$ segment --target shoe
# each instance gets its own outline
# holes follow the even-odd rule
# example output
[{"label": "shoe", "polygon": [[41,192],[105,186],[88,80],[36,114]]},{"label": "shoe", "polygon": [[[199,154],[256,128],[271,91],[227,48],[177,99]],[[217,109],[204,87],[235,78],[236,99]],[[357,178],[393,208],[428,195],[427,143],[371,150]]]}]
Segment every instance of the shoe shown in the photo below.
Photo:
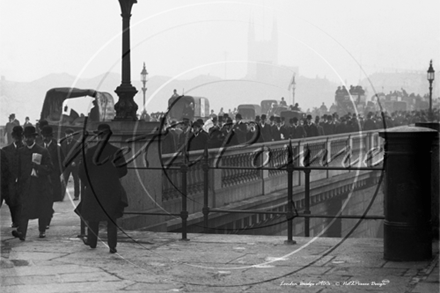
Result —
[{"label": "shoe", "polygon": [[112,254],[116,253],[117,252],[116,248],[110,248],[110,251],[108,251]]},{"label": "shoe", "polygon": [[73,197],[75,198],[72,200],[77,201],[79,200],[79,197]]},{"label": "shoe", "polygon": [[86,246],[90,246],[90,248],[94,248],[92,249],[96,248],[96,245],[93,245],[89,244],[88,239],[86,237],[82,237],[84,238],[81,238],[83,242]]},{"label": "shoe", "polygon": [[14,223],[12,223],[11,228],[18,228],[18,224]]},{"label": "shoe", "polygon": [[45,238],[46,236],[47,235],[43,232],[40,232],[39,237],[40,238]]},{"label": "shoe", "polygon": [[21,241],[25,241],[25,236],[22,236],[24,235],[20,232],[15,230],[11,232],[13,233],[12,234],[15,238],[19,238]]},{"label": "shoe", "polygon": [[50,227],[50,225],[47,225],[46,228],[47,231]]}]

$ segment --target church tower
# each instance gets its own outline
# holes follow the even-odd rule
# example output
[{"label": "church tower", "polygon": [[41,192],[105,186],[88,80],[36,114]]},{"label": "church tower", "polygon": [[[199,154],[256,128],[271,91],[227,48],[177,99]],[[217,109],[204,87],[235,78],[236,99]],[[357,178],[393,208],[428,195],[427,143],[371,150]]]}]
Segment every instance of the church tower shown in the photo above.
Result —
[{"label": "church tower", "polygon": [[[252,16],[249,21],[248,36],[248,67],[247,78],[260,81],[269,81],[275,78],[276,67],[278,64],[278,32],[276,19],[273,17],[273,22],[270,39],[268,40],[257,40],[254,21]],[[264,31],[263,33],[260,35],[264,35]]]}]

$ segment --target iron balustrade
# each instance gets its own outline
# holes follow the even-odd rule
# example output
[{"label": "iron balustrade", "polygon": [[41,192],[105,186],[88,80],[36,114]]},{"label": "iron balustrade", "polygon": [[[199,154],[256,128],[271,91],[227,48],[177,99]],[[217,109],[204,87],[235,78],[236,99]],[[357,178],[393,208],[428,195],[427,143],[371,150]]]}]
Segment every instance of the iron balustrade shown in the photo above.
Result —
[{"label": "iron balustrade", "polygon": [[[385,219],[382,215],[369,216],[355,215],[312,215],[310,209],[310,182],[335,176],[352,171],[382,171],[383,167],[375,167],[378,163],[372,164],[374,157],[381,153],[383,141],[376,130],[354,134],[345,134],[256,144],[245,147],[232,147],[226,150],[215,149],[185,152],[169,166],[163,167],[128,167],[129,169],[144,170],[160,170],[166,174],[162,184],[162,201],[181,198],[181,213],[163,213],[136,211],[127,211],[123,214],[139,215],[177,216],[181,218],[181,224],[182,240],[187,240],[187,221],[189,213],[187,207],[188,195],[203,192],[203,215],[204,231],[209,232],[209,214],[213,212],[220,213],[242,213],[274,215],[285,215],[287,220],[288,232],[286,243],[293,244],[293,219],[297,217],[304,217],[305,236],[310,237],[310,218],[367,219]],[[214,208],[209,207],[209,192],[212,179],[221,180],[221,188],[231,188],[266,178],[281,177],[287,172],[287,211],[241,210]],[[304,171],[304,213],[298,213],[293,200],[293,185],[301,186],[301,176],[294,182],[294,171]],[[210,175],[210,170],[220,170],[220,178]],[[314,169],[318,176],[312,178],[310,174]],[[161,155],[166,159],[173,155]],[[339,167],[344,163],[349,167]],[[376,153],[370,152],[376,148]],[[360,167],[361,163],[367,166]],[[196,161],[190,160],[197,157]]]}]

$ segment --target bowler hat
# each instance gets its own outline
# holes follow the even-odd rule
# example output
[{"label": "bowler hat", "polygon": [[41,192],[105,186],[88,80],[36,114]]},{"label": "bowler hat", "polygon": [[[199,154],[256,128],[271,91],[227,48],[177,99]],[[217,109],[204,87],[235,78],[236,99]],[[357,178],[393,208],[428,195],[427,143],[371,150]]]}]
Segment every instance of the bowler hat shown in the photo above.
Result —
[{"label": "bowler hat", "polygon": [[97,130],[93,132],[96,134],[98,133],[111,132],[111,130],[110,125],[109,125],[105,123],[101,123],[103,124],[99,124]]},{"label": "bowler hat", "polygon": [[36,128],[33,126],[27,126],[24,128],[23,135],[26,137],[32,136],[36,136],[38,135],[36,131]]},{"label": "bowler hat", "polygon": [[23,133],[23,128],[20,126],[14,126],[11,134],[13,138],[14,137],[22,137]]},{"label": "bowler hat", "polygon": [[232,119],[228,117],[225,124],[223,125],[232,125],[233,123]]},{"label": "bowler hat", "polygon": [[192,126],[193,128],[196,127],[202,127],[203,124],[199,124],[201,123],[197,120],[198,121],[193,122]]},{"label": "bowler hat", "polygon": [[261,117],[262,120],[266,120],[267,119],[267,115],[266,114],[262,114]]},{"label": "bowler hat", "polygon": [[237,119],[242,119],[242,115],[239,113],[237,113],[235,117]]},{"label": "bowler hat", "polygon": [[311,120],[312,118],[312,116],[311,115],[307,115],[306,118],[307,120]]},{"label": "bowler hat", "polygon": [[38,124],[38,126],[41,130],[44,126],[48,125],[48,121],[46,120],[40,120]]},{"label": "bowler hat", "polygon": [[47,125],[43,127],[41,131],[41,135],[45,136],[46,137],[52,137],[53,135],[53,130],[51,126]]},{"label": "bowler hat", "polygon": [[258,122],[260,121],[260,117],[258,114],[255,118],[255,121]]}]

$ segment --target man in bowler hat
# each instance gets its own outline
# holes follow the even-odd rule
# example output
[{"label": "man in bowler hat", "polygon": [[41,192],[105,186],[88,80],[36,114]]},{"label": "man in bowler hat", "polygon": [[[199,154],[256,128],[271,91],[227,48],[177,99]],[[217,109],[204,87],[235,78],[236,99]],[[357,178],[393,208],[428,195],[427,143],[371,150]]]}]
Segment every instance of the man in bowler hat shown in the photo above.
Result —
[{"label": "man in bowler hat", "polygon": [[3,150],[5,154],[8,161],[9,170],[8,183],[8,198],[5,199],[6,204],[8,205],[10,210],[12,221],[12,228],[17,228],[18,227],[20,208],[21,210],[18,188],[18,182],[19,160],[19,149],[23,147],[22,136],[23,138],[23,128],[20,126],[15,126],[12,131],[11,135],[13,140],[13,142],[7,146],[4,147]]},{"label": "man in bowler hat", "polygon": [[112,133],[110,126],[104,123],[99,125],[96,132],[98,139],[98,143],[87,149],[85,156],[79,167],[79,173],[80,179],[84,181],[86,186],[85,192],[82,196],[81,201],[80,216],[88,223],[87,238],[83,239],[84,243],[92,248],[96,248],[100,221],[106,221],[107,225],[108,245],[110,249],[110,253],[116,253],[117,237],[117,227],[116,222],[123,214],[123,210],[127,205],[127,198],[120,179],[127,174],[127,169],[125,161],[120,149],[110,144],[109,140]]},{"label": "man in bowler hat", "polygon": [[49,176],[53,169],[52,161],[47,149],[37,145],[35,141],[37,134],[36,130],[34,126],[29,126],[24,129],[23,133],[25,146],[19,149],[19,160],[18,183],[19,195],[21,202],[21,212],[19,222],[19,226],[17,230],[12,231],[12,235],[24,241],[26,237],[28,224],[29,219],[38,219],[39,235],[40,239],[46,237],[45,233],[47,224],[52,212],[51,207],[53,202],[50,192],[50,181]]}]

